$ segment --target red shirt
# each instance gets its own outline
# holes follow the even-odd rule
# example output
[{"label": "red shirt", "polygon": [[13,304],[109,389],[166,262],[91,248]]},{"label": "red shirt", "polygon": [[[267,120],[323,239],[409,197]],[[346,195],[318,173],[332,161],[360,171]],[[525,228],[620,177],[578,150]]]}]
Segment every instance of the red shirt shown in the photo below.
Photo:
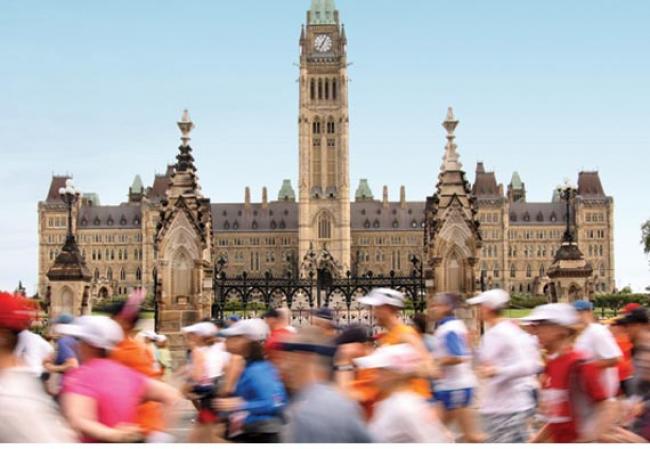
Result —
[{"label": "red shirt", "polygon": [[593,408],[593,403],[606,400],[608,396],[601,382],[600,370],[591,363],[586,363],[586,357],[576,350],[570,349],[553,358],[549,358],[545,370],[541,396],[541,408],[548,422],[553,441],[557,443],[566,443],[575,442],[579,437],[580,429],[589,424],[588,415]]},{"label": "red shirt", "polygon": [[269,336],[266,340],[264,344],[264,351],[268,357],[272,351],[279,349],[279,345],[282,341],[286,340],[288,336],[292,334],[287,328],[282,328],[271,331]]}]

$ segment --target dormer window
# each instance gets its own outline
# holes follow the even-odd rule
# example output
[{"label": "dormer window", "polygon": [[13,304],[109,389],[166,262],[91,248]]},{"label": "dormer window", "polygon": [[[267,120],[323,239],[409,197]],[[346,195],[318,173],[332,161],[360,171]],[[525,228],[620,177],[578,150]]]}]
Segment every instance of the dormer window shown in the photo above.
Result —
[{"label": "dormer window", "polygon": [[527,212],[526,212],[523,217],[523,219],[525,222],[529,222],[530,220],[530,214]]},{"label": "dormer window", "polygon": [[515,213],[511,213],[510,216],[510,221],[515,222],[517,221],[517,215]]},{"label": "dormer window", "polygon": [[543,222],[544,221],[544,217],[541,211],[537,214],[536,220],[539,222]]},{"label": "dormer window", "polygon": [[366,210],[364,209],[361,210],[361,215],[365,215],[364,216],[366,215]]},{"label": "dormer window", "polygon": [[371,224],[369,220],[367,218],[366,221],[364,223],[364,228],[369,229],[371,226]]},{"label": "dormer window", "polygon": [[395,229],[399,228],[399,224],[398,220],[394,220],[392,224],[392,227]]},{"label": "dormer window", "polygon": [[415,229],[418,227],[418,222],[415,220],[413,220],[411,224],[411,227]]},{"label": "dormer window", "polygon": [[375,228],[379,228],[380,227],[380,223],[379,220],[375,220],[373,223],[373,227]]},{"label": "dormer window", "polygon": [[83,226],[87,226],[88,222],[87,218],[85,217],[86,216],[82,217],[81,221],[81,225]]},{"label": "dormer window", "polygon": [[226,220],[224,223],[224,228],[225,230],[229,230],[230,229],[230,225],[229,221]]},{"label": "dormer window", "polygon": [[224,217],[227,216],[227,212],[225,209],[222,213],[222,214]]},{"label": "dormer window", "polygon": [[232,226],[233,229],[235,230],[239,229],[239,225],[237,221],[235,221]]},{"label": "dormer window", "polygon": [[94,218],[94,224],[95,226],[99,226],[101,223],[101,222],[98,216]]},{"label": "dormer window", "polygon": [[275,220],[272,220],[270,224],[271,229],[274,230],[277,228],[277,222],[276,224]]},{"label": "dormer window", "polygon": [[140,217],[138,216],[136,216],[133,221],[134,225],[140,225]]},{"label": "dormer window", "polygon": [[126,217],[123,214],[120,220],[120,224],[121,226],[125,226],[127,223]]},{"label": "dormer window", "polygon": [[256,230],[258,227],[258,225],[256,221],[253,221],[252,225],[252,229]]},{"label": "dormer window", "polygon": [[280,229],[285,229],[286,227],[286,225],[284,221],[285,220],[281,220],[279,226]]}]

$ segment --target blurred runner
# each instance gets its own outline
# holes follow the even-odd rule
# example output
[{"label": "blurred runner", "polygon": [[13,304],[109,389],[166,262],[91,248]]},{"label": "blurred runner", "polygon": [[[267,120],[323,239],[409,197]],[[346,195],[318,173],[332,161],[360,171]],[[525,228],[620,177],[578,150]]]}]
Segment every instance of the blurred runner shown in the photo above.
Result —
[{"label": "blurred runner", "polygon": [[364,417],[367,421],[372,417],[374,405],[379,399],[379,391],[376,385],[376,369],[361,368],[353,364],[353,359],[364,357],[374,352],[374,341],[372,337],[372,331],[368,326],[352,325],[342,331],[335,341],[337,348],[334,364],[334,376],[337,384],[349,397],[358,402],[363,407]]},{"label": "blurred runner", "polygon": [[172,442],[172,437],[160,431],[154,433],[148,432],[148,439],[144,429],[138,425],[139,404],[145,401],[154,401],[158,404],[163,404],[167,419],[178,397],[174,389],[160,382],[149,379],[138,372],[108,358],[109,354],[124,338],[123,332],[119,325],[108,317],[98,316],[84,316],[77,319],[71,324],[58,325],[56,331],[61,334],[73,336],[79,340],[79,354],[81,366],[67,375],[64,380],[61,403],[65,414],[73,428],[81,435],[84,442],[135,442],[147,440],[153,442]]},{"label": "blurred runner", "polygon": [[376,404],[375,411],[369,425],[370,436],[378,442],[387,443],[448,443],[453,442],[452,436],[440,422],[435,410],[431,408],[427,400],[420,395],[412,391],[409,384],[410,380],[417,376],[421,366],[424,362],[419,351],[408,344],[396,344],[398,345],[383,346],[368,356],[353,360],[360,368],[377,370],[377,377],[376,384],[381,393],[382,400]]},{"label": "blurred runner", "polygon": [[285,414],[288,422],[282,437],[283,443],[345,443],[350,444],[371,442],[371,438],[364,426],[359,405],[344,395],[331,381],[332,358],[337,350],[319,328],[310,326],[300,330],[290,341],[282,345],[282,369],[287,380],[287,386],[294,394]]},{"label": "blurred runner", "polygon": [[58,324],[68,324],[72,323],[74,319],[71,315],[64,314],[54,319],[50,332],[55,343],[55,353],[44,363],[44,367],[54,378],[50,379],[48,392],[57,398],[64,375],[79,366],[77,351],[78,344],[74,337],[58,335],[54,329]]},{"label": "blurred runner", "polygon": [[632,388],[633,366],[632,353],[633,345],[631,340],[625,331],[624,327],[620,325],[617,319],[613,319],[609,327],[609,329],[614,337],[617,344],[622,353],[622,356],[617,366],[619,382],[619,394],[625,397],[630,397],[633,393]]},{"label": "blurred runner", "polygon": [[528,419],[532,414],[535,404],[530,387],[530,377],[541,372],[543,367],[539,353],[535,354],[529,342],[529,335],[503,316],[503,312],[507,307],[510,297],[506,291],[498,289],[484,292],[478,296],[467,300],[468,305],[479,305],[479,317],[488,327],[481,340],[478,355],[479,364],[478,371],[479,376],[486,379],[480,400],[480,411],[484,430],[488,435],[487,443],[524,443],[528,441]]},{"label": "blurred runner", "polygon": [[[431,361],[425,370],[433,372],[433,364],[426,348],[421,338],[413,328],[403,323],[400,313],[404,306],[404,295],[400,292],[392,289],[384,288],[373,289],[367,296],[358,299],[359,303],[373,307],[373,314],[377,324],[385,328],[386,332],[379,337],[378,342],[380,346],[400,344],[404,343],[412,345],[421,355],[423,360]],[[429,383],[425,377],[412,378],[410,383],[412,390],[426,398],[431,398]]]},{"label": "blurred runner", "polygon": [[287,340],[289,336],[293,334],[287,327],[278,309],[269,309],[262,317],[270,330],[270,334],[264,344],[264,351],[267,358],[277,366],[279,354],[278,353],[280,345],[283,341]]},{"label": "blurred runner", "polygon": [[28,328],[36,314],[36,306],[21,296],[0,292],[0,443],[71,443],[76,441],[75,434],[58,412],[54,402],[44,391],[40,382],[15,354],[19,333]]},{"label": "blurred runner", "polygon": [[245,367],[237,381],[233,397],[216,399],[215,408],[227,416],[229,421],[228,438],[236,442],[249,443],[277,443],[283,422],[282,413],[287,399],[285,390],[272,363],[265,360],[261,342],[268,333],[268,327],[260,318],[240,321],[220,332],[220,336],[226,337],[226,351],[241,357],[245,360]]},{"label": "blurred runner", "polygon": [[330,340],[330,343],[332,343],[338,334],[336,325],[334,321],[334,315],[332,310],[328,308],[325,307],[314,310],[312,313],[311,320],[312,325],[316,327],[321,331],[324,336]]},{"label": "blurred runner", "polygon": [[19,333],[17,347],[16,345],[15,353],[22,361],[27,368],[32,372],[35,377],[40,378],[45,381],[47,377],[43,378],[43,374],[48,375],[44,367],[44,363],[54,355],[54,348],[49,342],[39,335],[27,329],[25,329]]},{"label": "blurred runner", "polygon": [[433,317],[436,321],[436,329],[434,333],[434,359],[441,368],[441,376],[435,381],[435,399],[443,406],[443,422],[447,425],[452,422],[456,422],[463,433],[465,441],[475,443],[485,441],[485,436],[478,431],[475,413],[470,407],[473,397],[476,381],[471,364],[471,354],[468,342],[468,332],[463,321],[455,317],[454,312],[460,305],[461,299],[458,295],[451,293],[444,293],[435,295],[431,310]]},{"label": "blurred runner", "polygon": [[161,334],[156,336],[155,345],[156,346],[155,355],[157,361],[161,369],[162,375],[161,379],[169,384],[173,372],[172,359],[170,351],[168,347],[168,338],[164,335]]},{"label": "blurred runner", "polygon": [[548,353],[542,386],[540,406],[547,423],[530,441],[564,443],[595,442],[612,427],[611,403],[607,392],[601,381],[600,371],[595,362],[589,362],[589,357],[573,347],[576,334],[575,327],[579,320],[578,314],[570,304],[554,303],[536,307],[528,317],[521,319],[533,325],[540,344]]},{"label": "blurred runner", "polygon": [[596,367],[601,369],[601,380],[609,398],[616,398],[620,385],[617,366],[623,355],[612,334],[607,327],[595,321],[593,310],[593,305],[590,301],[582,299],[574,302],[573,306],[578,313],[580,332],[575,341],[575,349],[581,352],[588,357],[588,360],[593,362]]},{"label": "blurred runner", "polygon": [[[112,319],[119,324],[123,332],[124,338],[111,352],[110,358],[142,374],[151,379],[160,379],[162,373],[154,368],[154,360],[151,351],[141,342],[135,338],[136,328],[140,318],[140,309],[146,294],[144,289],[132,291],[127,300],[115,304],[112,315]],[[161,406],[153,400],[142,404],[138,407],[137,422],[146,434],[163,431],[164,423]]]}]

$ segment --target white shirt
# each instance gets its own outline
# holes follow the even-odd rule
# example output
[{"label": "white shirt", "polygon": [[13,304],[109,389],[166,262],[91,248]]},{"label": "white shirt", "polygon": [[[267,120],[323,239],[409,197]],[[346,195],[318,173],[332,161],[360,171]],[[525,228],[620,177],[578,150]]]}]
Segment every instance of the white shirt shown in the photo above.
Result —
[{"label": "white shirt", "polygon": [[204,353],[205,359],[206,378],[211,379],[217,378],[223,375],[224,368],[230,359],[230,354],[225,349],[225,343],[219,342],[210,346],[202,347]]},{"label": "white shirt", "polygon": [[453,442],[450,435],[436,417],[434,410],[422,396],[410,391],[396,392],[384,400],[376,404],[373,416],[368,426],[369,433],[377,442],[384,443],[449,443]]},{"label": "white shirt", "polygon": [[34,378],[32,371],[25,367],[0,370],[0,443],[76,443],[76,436],[58,410],[53,400],[45,392],[40,382]]},{"label": "white shirt", "polygon": [[531,341],[530,336],[509,320],[503,320],[485,332],[481,340],[479,351],[479,362],[496,368],[496,375],[486,379],[481,399],[480,412],[488,414],[506,414],[517,413],[529,410],[535,406],[531,391],[530,377],[541,371],[542,367],[540,354]]},{"label": "white shirt", "polygon": [[[433,335],[433,352],[434,358],[451,357],[462,357],[464,361],[455,365],[442,366],[442,379],[435,379],[435,386],[438,391],[446,391],[473,388],[476,384],[476,379],[472,370],[471,363],[471,353],[469,349],[468,338],[468,333],[463,321],[449,316],[441,321]],[[455,353],[456,349],[461,349],[461,353]],[[460,344],[460,348],[456,347]]]},{"label": "white shirt", "polygon": [[[577,338],[574,346],[577,350],[581,351],[588,357],[590,361],[610,359],[623,357],[623,355],[615,339],[609,330],[604,326],[598,323],[590,323],[585,329]],[[601,375],[603,384],[609,396],[615,397],[619,389],[619,379],[617,366],[615,366],[604,369]]]},{"label": "white shirt", "polygon": [[16,347],[14,353],[35,376],[40,377],[44,370],[43,363],[50,355],[54,353],[54,348],[42,337],[28,330],[24,330],[18,334],[18,342]]}]

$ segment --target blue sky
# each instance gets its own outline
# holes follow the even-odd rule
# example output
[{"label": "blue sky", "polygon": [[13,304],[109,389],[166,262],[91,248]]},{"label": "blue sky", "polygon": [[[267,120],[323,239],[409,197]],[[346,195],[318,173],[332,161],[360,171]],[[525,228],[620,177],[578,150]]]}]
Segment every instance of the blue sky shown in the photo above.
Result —
[{"label": "blue sky", "polygon": [[[35,287],[37,266],[37,202],[46,196],[51,174],[71,173],[81,190],[98,193],[103,204],[123,202],[135,173],[147,184],[173,160],[179,140],[175,123],[183,108],[189,108],[197,127],[192,140],[204,194],[219,202],[242,201],[246,184],[252,188],[253,200],[260,201],[262,185],[275,195],[285,177],[297,182],[298,37],[310,0],[165,1],[157,0],[94,2],[83,1],[3,0],[0,20],[0,130],[3,167],[0,180],[5,187],[5,217],[0,223],[0,289],[13,289],[20,278],[29,288]],[[629,284],[639,290],[650,284],[650,267],[640,248],[640,224],[650,217],[647,180],[650,163],[650,32],[650,1],[563,0],[527,1],[337,0],[349,38],[351,125],[350,155],[352,184],[367,177],[377,197],[386,183],[394,200],[405,183],[409,200],[422,200],[433,192],[444,147],[443,119],[448,105],[453,105],[461,123],[457,131],[461,160],[472,177],[478,159],[506,185],[514,169],[519,171],[532,201],[549,201],[553,188],[567,176],[575,181],[580,170],[599,169],[606,192],[615,198],[616,279],[619,287]]]}]

